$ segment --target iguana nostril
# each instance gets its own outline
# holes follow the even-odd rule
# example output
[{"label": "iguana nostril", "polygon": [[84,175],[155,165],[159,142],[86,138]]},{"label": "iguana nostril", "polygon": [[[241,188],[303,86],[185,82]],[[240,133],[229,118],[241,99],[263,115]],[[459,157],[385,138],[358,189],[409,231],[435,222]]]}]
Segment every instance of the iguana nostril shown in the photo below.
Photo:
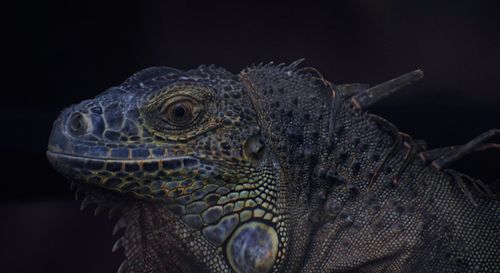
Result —
[{"label": "iguana nostril", "polygon": [[88,126],[84,116],[80,113],[73,113],[69,119],[69,123],[68,124],[70,132],[75,135],[82,135],[86,133]]}]

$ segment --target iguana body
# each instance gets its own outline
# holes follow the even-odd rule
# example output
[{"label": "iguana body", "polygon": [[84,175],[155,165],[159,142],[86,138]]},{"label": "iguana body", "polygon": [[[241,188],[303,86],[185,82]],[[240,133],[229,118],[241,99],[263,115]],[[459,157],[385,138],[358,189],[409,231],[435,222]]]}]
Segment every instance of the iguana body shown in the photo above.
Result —
[{"label": "iguana body", "polygon": [[123,213],[116,227],[126,229],[115,247],[123,247],[126,259],[118,271],[141,273],[179,272],[236,272],[240,273],[285,272],[500,272],[500,202],[481,193],[488,190],[479,182],[445,168],[450,161],[469,151],[484,139],[462,147],[425,153],[423,147],[382,118],[369,114],[361,108],[379,95],[367,94],[364,85],[335,86],[305,69],[297,69],[295,63],[289,66],[259,65],[234,75],[221,68],[203,66],[186,72],[164,67],[152,68],[138,72],[118,87],[114,87],[97,97],[65,109],[55,123],[49,143],[48,157],[57,170],[79,185],[88,196],[82,205],[112,203]]}]

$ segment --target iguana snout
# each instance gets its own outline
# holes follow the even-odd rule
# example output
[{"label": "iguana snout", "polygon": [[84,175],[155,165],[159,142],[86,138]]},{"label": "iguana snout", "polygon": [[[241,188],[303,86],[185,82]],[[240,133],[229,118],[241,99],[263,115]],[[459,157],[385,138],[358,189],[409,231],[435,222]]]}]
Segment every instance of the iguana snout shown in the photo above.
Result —
[{"label": "iguana snout", "polygon": [[83,101],[64,110],[54,124],[49,140],[47,156],[56,169],[73,181],[97,185],[111,190],[150,194],[152,190],[142,189],[145,185],[143,178],[160,171],[160,164],[172,172],[182,168],[189,169],[198,164],[197,160],[189,157],[179,158],[167,158],[164,163],[159,161],[165,158],[165,150],[151,143],[140,143],[152,135],[139,124],[140,115],[135,106],[138,96],[119,88],[111,88],[103,94],[93,99]]}]

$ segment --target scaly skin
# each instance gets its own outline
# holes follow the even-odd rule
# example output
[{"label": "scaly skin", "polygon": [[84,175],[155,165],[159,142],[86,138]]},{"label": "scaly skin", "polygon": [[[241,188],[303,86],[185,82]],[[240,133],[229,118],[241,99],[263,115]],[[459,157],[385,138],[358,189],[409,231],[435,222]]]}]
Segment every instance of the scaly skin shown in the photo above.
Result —
[{"label": "scaly skin", "polygon": [[287,272],[494,272],[500,268],[500,202],[485,197],[472,187],[477,183],[458,183],[463,176],[451,170],[437,170],[416,155],[424,148],[383,119],[358,109],[350,99],[352,86],[334,86],[320,77],[297,68],[295,63],[289,66],[262,65],[244,70],[237,76],[220,68],[203,66],[186,72],[164,67],[152,68],[138,72],[118,87],[114,87],[97,97],[66,108],[55,122],[49,142],[48,157],[54,167],[89,195],[83,205],[94,202],[101,206],[112,203],[123,213],[116,227],[126,229],[115,247],[124,247],[125,261],[118,271],[141,273],[180,272],[236,272],[240,273]]}]

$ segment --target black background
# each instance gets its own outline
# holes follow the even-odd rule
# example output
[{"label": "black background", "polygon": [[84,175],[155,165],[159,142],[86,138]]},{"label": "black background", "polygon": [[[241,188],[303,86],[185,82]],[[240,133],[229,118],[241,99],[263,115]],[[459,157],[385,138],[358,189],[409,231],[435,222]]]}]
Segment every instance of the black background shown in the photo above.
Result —
[{"label": "black background", "polygon": [[[332,83],[363,82],[375,84],[420,67],[426,72],[424,79],[375,107],[371,111],[384,117],[415,138],[423,138],[433,147],[464,143],[487,129],[500,126],[500,8],[496,1],[428,1],[366,0],[362,1],[331,1],[327,4],[304,2],[235,3],[176,1],[112,2],[80,1],[23,1],[15,7],[4,7],[2,44],[8,48],[3,51],[4,67],[0,113],[1,130],[0,227],[0,271],[8,273],[29,272],[115,272],[121,260],[121,254],[110,251],[114,239],[111,235],[112,223],[103,216],[93,217],[90,210],[80,213],[66,182],[49,165],[45,158],[45,150],[52,122],[65,106],[96,95],[108,87],[118,84],[133,72],[149,66],[164,65],[182,69],[194,68],[200,64],[217,64],[235,73],[254,63],[274,61],[288,63],[300,58],[306,58],[304,65],[316,67]],[[485,152],[478,155],[473,155],[456,165],[458,169],[488,181],[500,177],[500,152]]]}]

